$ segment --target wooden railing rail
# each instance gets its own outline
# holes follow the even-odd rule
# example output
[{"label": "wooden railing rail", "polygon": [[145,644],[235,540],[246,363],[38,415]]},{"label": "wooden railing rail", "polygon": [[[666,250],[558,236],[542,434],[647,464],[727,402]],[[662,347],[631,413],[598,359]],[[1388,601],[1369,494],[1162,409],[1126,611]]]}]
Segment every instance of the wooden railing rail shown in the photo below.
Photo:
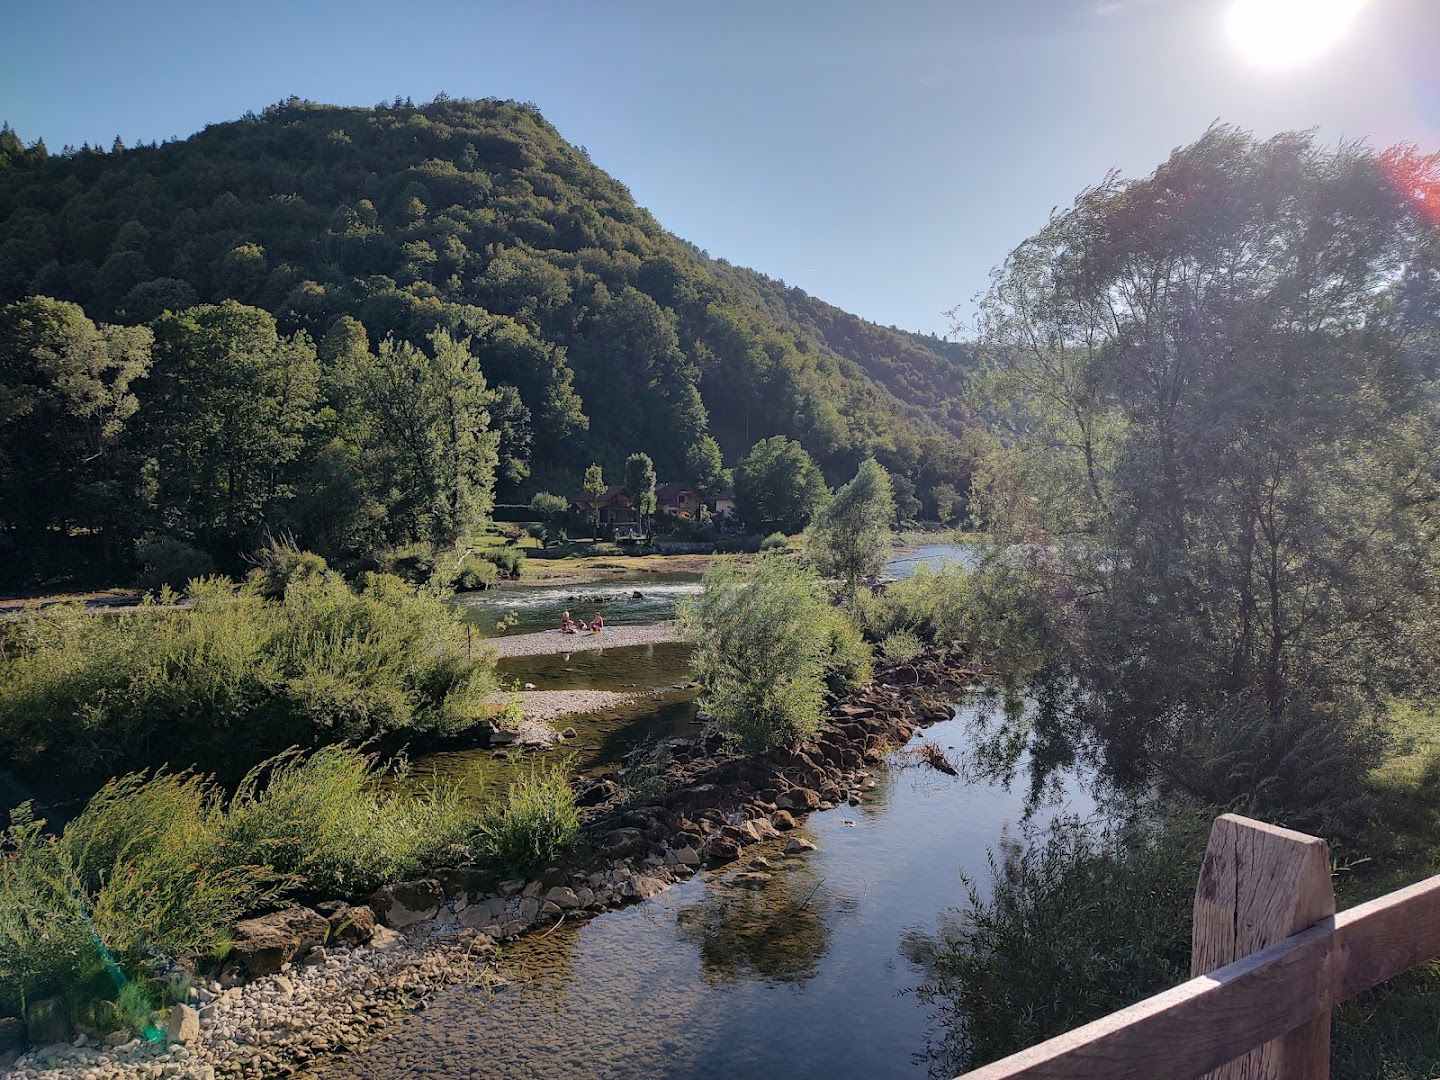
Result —
[{"label": "wooden railing rail", "polygon": [[1329,1080],[1329,1014],[1334,1005],[1440,954],[1440,874],[1335,915],[1327,845],[1320,839],[1231,814],[1216,819],[1197,886],[1190,981],[1043,1043],[965,1074],[964,1080],[1098,1080],[1103,1077],[1166,1080]]}]

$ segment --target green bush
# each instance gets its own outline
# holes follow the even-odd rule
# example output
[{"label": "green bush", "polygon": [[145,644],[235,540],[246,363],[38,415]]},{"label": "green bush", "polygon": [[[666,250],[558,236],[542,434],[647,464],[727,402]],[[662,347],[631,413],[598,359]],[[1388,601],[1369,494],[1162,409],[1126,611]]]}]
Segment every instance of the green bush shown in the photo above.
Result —
[{"label": "green bush", "polygon": [[188,591],[190,610],[167,611],[149,603],[134,613],[98,618],[71,604],[26,611],[0,628],[9,661],[0,667],[0,750],[8,760],[32,768],[43,764],[64,773],[90,773],[163,762],[220,769],[232,775],[287,746],[400,735],[457,733],[485,714],[485,698],[496,686],[491,653],[468,654],[459,614],[433,594],[386,575],[366,574],[355,591],[331,574],[292,581],[281,599],[266,599],[260,579],[237,586],[225,579],[196,580]]},{"label": "green bush", "polygon": [[530,501],[529,507],[542,522],[549,522],[557,520],[569,511],[569,501],[563,497],[544,490],[535,494]]},{"label": "green bush", "polygon": [[569,784],[569,762],[536,767],[510,784],[505,802],[491,804],[482,811],[476,835],[476,846],[482,857],[504,869],[515,872],[523,872],[549,863],[577,844],[580,837],[580,828],[574,793]]},{"label": "green bush", "polygon": [[965,908],[941,924],[936,936],[911,936],[904,951],[928,974],[916,993],[933,1011],[939,1029],[931,1034],[932,1074],[952,1075],[1059,1034],[1188,978],[1194,885],[1208,836],[1209,815],[1178,811],[1165,817],[1103,826],[1064,816],[1044,827],[1026,825],[1021,840],[990,854],[992,888],[984,891],[971,882]]},{"label": "green bush", "polygon": [[427,869],[463,858],[478,815],[466,806],[456,785],[436,783],[417,794],[408,789],[403,772],[382,783],[378,760],[352,748],[328,745],[305,757],[293,749],[252,770],[238,786],[220,829],[226,859],[242,865],[265,864],[291,886],[328,897],[366,892],[386,882],[410,878]]},{"label": "green bush", "polygon": [[885,636],[879,646],[880,653],[885,662],[891,664],[900,664],[913,660],[923,652],[924,645],[916,634],[908,630],[896,630]]},{"label": "green bush", "polygon": [[502,576],[514,579],[519,577],[526,557],[524,550],[518,547],[506,547],[487,548],[479,552],[480,557],[492,563],[498,570]]},{"label": "green bush", "polygon": [[292,581],[310,580],[325,577],[330,571],[325,559],[317,554],[300,549],[291,538],[272,539],[255,555],[256,569],[251,573],[256,577],[260,594],[267,599],[283,599],[286,589]]},{"label": "green bush", "polygon": [[458,591],[474,591],[488,588],[495,584],[499,577],[498,567],[492,561],[472,555],[467,555],[461,562],[457,571],[453,586]]},{"label": "green bush", "polygon": [[166,586],[179,591],[191,580],[215,573],[215,563],[208,553],[196,546],[174,537],[164,536],[152,536],[141,539],[136,546],[136,556],[141,569],[140,584],[147,589],[156,590]]},{"label": "green bush", "polygon": [[773,532],[764,538],[759,544],[757,550],[767,553],[782,553],[790,550],[790,540],[783,532]]},{"label": "green bush", "polygon": [[702,686],[701,707],[710,715],[712,727],[733,743],[751,750],[793,744],[813,734],[819,724],[827,691],[838,693],[869,677],[868,650],[844,614],[826,603],[822,584],[812,572],[788,560],[767,556],[746,570],[724,563],[706,572],[700,598],[681,606],[681,624],[695,645],[691,666]]}]

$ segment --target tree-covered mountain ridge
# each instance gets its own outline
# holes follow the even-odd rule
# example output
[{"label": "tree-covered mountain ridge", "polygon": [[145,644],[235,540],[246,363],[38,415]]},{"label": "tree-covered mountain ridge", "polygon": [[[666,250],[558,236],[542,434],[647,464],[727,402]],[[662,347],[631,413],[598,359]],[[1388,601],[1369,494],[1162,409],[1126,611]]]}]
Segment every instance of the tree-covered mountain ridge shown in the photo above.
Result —
[{"label": "tree-covered mountain ridge", "polygon": [[966,347],[869,323],[764,275],[718,260],[674,236],[527,103],[442,98],[422,106],[398,102],[366,110],[291,100],[164,145],[47,154],[42,143],[27,148],[8,128],[0,140],[0,304],[37,294],[76,302],[98,323],[147,324],[165,311],[232,299],[273,313],[283,333],[307,332],[327,360],[326,336],[358,319],[373,346],[388,337],[422,346],[436,328],[469,342],[491,387],[514,387],[501,412],[501,497],[522,499],[538,487],[571,485],[592,459],[612,470],[633,450],[650,453],[664,479],[694,474],[717,444],[729,464],[762,438],[782,433],[801,442],[835,483],[872,455],[923,493],[940,484],[964,488],[969,459],[959,443],[968,421],[960,387],[970,358]]}]

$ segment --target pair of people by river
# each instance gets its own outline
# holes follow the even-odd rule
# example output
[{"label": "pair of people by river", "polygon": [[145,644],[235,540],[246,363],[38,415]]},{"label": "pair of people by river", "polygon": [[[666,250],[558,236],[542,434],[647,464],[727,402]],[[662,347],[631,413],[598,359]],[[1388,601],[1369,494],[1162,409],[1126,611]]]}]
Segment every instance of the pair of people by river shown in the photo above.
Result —
[{"label": "pair of people by river", "polygon": [[603,631],[604,627],[603,616],[597,611],[590,623],[576,622],[567,610],[561,616],[559,628],[561,633],[574,634],[584,631],[595,633]]}]

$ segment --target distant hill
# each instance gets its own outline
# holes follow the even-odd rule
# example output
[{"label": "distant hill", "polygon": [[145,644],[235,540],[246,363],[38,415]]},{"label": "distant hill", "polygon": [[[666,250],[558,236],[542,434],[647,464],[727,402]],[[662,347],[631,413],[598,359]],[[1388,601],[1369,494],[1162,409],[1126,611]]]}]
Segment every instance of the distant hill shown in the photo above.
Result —
[{"label": "distant hill", "polygon": [[956,482],[952,441],[967,423],[958,383],[969,359],[963,348],[872,324],[760,274],[710,258],[672,235],[528,104],[443,99],[427,105],[342,108],[293,100],[165,145],[47,154],[42,145],[26,149],[12,131],[0,136],[0,302],[36,293],[79,302],[94,320],[143,323],[166,309],[231,298],[272,311],[286,330],[306,329],[318,341],[342,314],[360,318],[373,341],[389,334],[418,342],[437,325],[471,337],[490,382],[516,385],[534,428],[531,488],[569,476],[593,458],[613,469],[634,449],[651,452],[664,478],[683,474],[687,450],[709,430],[731,463],[757,439],[782,433],[801,440],[835,482],[869,453],[920,483]]}]

